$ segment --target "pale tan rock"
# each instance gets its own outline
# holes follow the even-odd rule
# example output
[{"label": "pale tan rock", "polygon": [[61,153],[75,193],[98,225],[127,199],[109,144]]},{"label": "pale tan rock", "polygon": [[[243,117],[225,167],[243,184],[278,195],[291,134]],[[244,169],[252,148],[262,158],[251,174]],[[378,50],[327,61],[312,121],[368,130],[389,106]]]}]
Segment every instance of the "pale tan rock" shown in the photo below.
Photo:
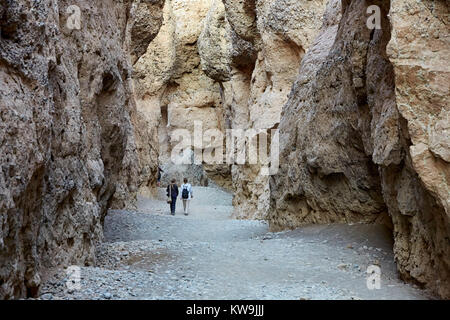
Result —
[{"label": "pale tan rock", "polygon": [[176,21],[174,20],[171,1],[165,1],[163,12],[163,23],[157,35],[151,43],[146,47],[146,51],[133,66],[134,70],[133,79],[137,99],[155,98],[159,98],[165,86],[171,78],[175,63],[176,56],[175,35]]},{"label": "pale tan rock", "polygon": [[198,68],[200,63],[200,57],[198,53],[197,41],[203,28],[203,22],[207,15],[212,4],[212,0],[194,0],[190,1],[176,0],[172,0],[172,7],[175,23],[176,45],[177,54],[176,59],[176,63],[174,73],[175,78],[181,77],[183,73],[187,73],[194,69]]},{"label": "pale tan rock", "polygon": [[443,22],[448,14],[448,8],[441,2],[392,1],[390,8],[384,3],[381,7],[381,29],[372,31],[366,27],[365,12],[370,2],[348,1],[344,3],[342,19],[339,10],[330,11],[326,16],[321,33],[303,59],[300,73],[281,116],[281,172],[271,182],[271,202],[273,210],[268,217],[273,229],[292,228],[308,223],[353,222],[387,222],[392,225],[395,243],[394,250],[400,274],[406,280],[411,280],[431,289],[443,297],[448,297],[450,261],[448,199],[449,168],[446,159],[448,155],[448,67],[444,58],[448,53],[448,29]]},{"label": "pale tan rock", "polygon": [[176,55],[175,40],[175,21],[173,17],[172,6],[171,1],[165,1],[164,7],[162,11],[164,21],[157,35],[147,47],[145,52],[136,62],[133,67],[134,71],[133,78],[133,91],[136,99],[137,117],[135,124],[136,140],[141,168],[139,176],[140,180],[139,194],[150,196],[155,193],[158,160],[161,152],[159,135],[164,136],[158,128],[160,125],[162,116],[161,111],[161,100],[168,83],[171,79],[175,64]]},{"label": "pale tan rock", "polygon": [[[304,2],[283,0],[279,1],[266,0],[262,1],[229,1],[224,1],[227,19],[236,35],[231,34],[231,42],[236,50],[244,53],[246,63],[240,63],[240,59],[232,59],[232,76],[230,84],[224,94],[226,101],[232,101],[228,105],[232,126],[237,128],[270,129],[276,127],[280,121],[282,107],[287,102],[289,93],[298,73],[301,61],[305,51],[311,44],[322,22],[321,17],[325,7],[326,1],[310,1]],[[261,219],[267,217],[269,206],[269,176],[260,176],[261,165],[246,165],[244,166],[234,166],[232,171],[235,194],[233,202],[235,209],[234,216],[240,218],[256,218]],[[252,48],[235,40],[236,36],[248,41],[252,42]],[[257,55],[251,55],[252,50],[258,50]],[[228,99],[229,94],[232,98]]]},{"label": "pale tan rock", "polygon": [[395,76],[395,97],[398,109],[405,124],[402,133],[407,142],[405,146],[406,165],[410,171],[414,171],[408,183],[416,189],[405,192],[413,198],[409,206],[414,215],[405,216],[403,206],[399,205],[402,216],[395,215],[395,203],[388,202],[394,222],[394,231],[397,236],[394,248],[400,272],[405,279],[413,279],[432,289],[443,297],[450,297],[450,244],[449,240],[450,228],[450,160],[449,132],[450,122],[449,116],[450,110],[449,98],[450,68],[448,62],[450,51],[450,30],[448,26],[449,6],[443,1],[391,1],[390,19],[392,26],[392,36],[387,48],[387,53],[394,68]]},{"label": "pale tan rock", "polygon": [[138,58],[147,51],[147,48],[151,41],[155,38],[158,33],[163,21],[163,17],[161,14],[165,0],[135,0],[133,4],[132,12],[131,12],[134,18],[134,22],[131,26],[131,48],[130,52],[133,64]]},{"label": "pale tan rock", "polygon": [[[414,168],[426,185],[428,190],[436,194],[450,217],[450,209],[448,205],[450,188],[448,170],[435,170],[437,167],[448,168],[450,160],[449,118],[450,108],[449,99],[450,85],[450,66],[446,60],[450,53],[450,39],[449,28],[444,22],[449,14],[448,6],[442,1],[438,1],[435,6],[430,0],[419,3],[411,1],[393,1],[391,5],[391,22],[393,26],[392,38],[388,47],[388,53],[394,66],[396,78],[396,101],[401,115],[407,120],[409,135],[412,144],[411,153]],[[439,177],[432,178],[428,175],[434,171]],[[431,165],[435,169],[428,169]]]},{"label": "pale tan rock", "polygon": [[231,66],[232,61],[231,52],[232,48],[231,29],[225,15],[225,8],[221,0],[214,0],[206,18],[204,21],[204,25],[198,41],[198,49],[201,60],[202,69],[208,77],[221,82],[230,80]]},{"label": "pale tan rock", "polygon": [[450,113],[448,110],[442,109],[440,114],[435,120],[430,129],[429,136],[429,148],[435,157],[438,157],[445,161],[445,162],[450,163],[450,139],[447,138],[450,137]]},{"label": "pale tan rock", "polygon": [[[167,0],[164,9],[164,22],[159,33],[147,48],[146,52],[135,64],[134,84],[137,97],[137,108],[146,124],[142,126],[140,156],[143,163],[153,163],[148,156],[151,147],[159,144],[158,157],[161,166],[164,171],[162,183],[167,184],[171,178],[176,178],[179,182],[186,176],[192,183],[207,184],[207,174],[201,167],[194,165],[175,165],[171,158],[173,148],[179,143],[171,138],[176,131],[186,129],[193,137],[194,121],[200,121],[204,130],[213,129],[224,130],[224,120],[219,83],[207,76],[201,65],[202,48],[208,52],[203,62],[212,67],[221,57],[221,43],[212,48],[210,37],[222,41],[226,32],[222,30],[224,15],[224,9],[220,1],[204,0],[187,1],[177,0]],[[148,187],[141,188],[140,193],[148,194],[154,184],[150,181],[155,176],[150,170]],[[214,74],[222,73],[229,66],[225,62],[224,69],[219,68]],[[211,178],[213,171],[211,167],[209,171]],[[202,33],[207,33],[201,41]],[[217,176],[222,181],[222,174]],[[217,170],[223,172],[223,167]]]},{"label": "pale tan rock", "polygon": [[247,41],[254,43],[258,41],[259,36],[257,28],[256,7],[256,0],[245,0],[241,1],[231,0],[223,0],[226,10],[227,17],[232,29],[236,32],[237,36]]}]

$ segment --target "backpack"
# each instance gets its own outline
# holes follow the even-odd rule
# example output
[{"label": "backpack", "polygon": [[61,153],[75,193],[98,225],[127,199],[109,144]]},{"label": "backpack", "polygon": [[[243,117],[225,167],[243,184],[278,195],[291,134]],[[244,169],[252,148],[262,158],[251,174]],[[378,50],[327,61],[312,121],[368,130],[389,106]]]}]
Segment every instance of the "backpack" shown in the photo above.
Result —
[{"label": "backpack", "polygon": [[188,199],[189,197],[189,191],[187,186],[184,186],[182,192],[182,199]]}]

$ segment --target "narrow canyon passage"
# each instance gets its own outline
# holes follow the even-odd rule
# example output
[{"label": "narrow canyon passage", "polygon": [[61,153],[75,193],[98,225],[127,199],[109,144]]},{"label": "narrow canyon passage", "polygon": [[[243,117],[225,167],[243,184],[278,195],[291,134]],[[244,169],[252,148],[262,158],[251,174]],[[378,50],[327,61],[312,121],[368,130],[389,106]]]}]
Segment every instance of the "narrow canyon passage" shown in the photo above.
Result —
[{"label": "narrow canyon passage", "polygon": [[[287,0],[38,0],[0,0],[0,300],[19,299],[419,299],[435,298],[450,299],[450,66],[450,41],[448,19],[450,6],[443,0],[319,0],[309,1]],[[190,216],[184,217],[180,200],[176,217],[170,216],[163,189],[174,179],[180,187],[185,178],[195,189]],[[381,288],[368,289],[368,270],[381,270]]]},{"label": "narrow canyon passage", "polygon": [[[426,293],[398,279],[388,232],[382,226],[368,225],[340,225],[314,226],[278,233],[268,232],[267,223],[260,221],[243,221],[230,219],[232,195],[215,188],[196,187],[190,216],[186,217],[182,214],[182,207],[179,200],[176,217],[169,216],[163,189],[155,199],[139,198],[138,211],[111,211],[105,220],[105,241],[97,250],[97,267],[81,267],[81,287],[76,290],[68,290],[66,284],[68,277],[62,269],[43,286],[41,299],[260,299],[428,299]],[[375,263],[381,267],[381,288],[377,290],[368,290],[366,268]]]}]

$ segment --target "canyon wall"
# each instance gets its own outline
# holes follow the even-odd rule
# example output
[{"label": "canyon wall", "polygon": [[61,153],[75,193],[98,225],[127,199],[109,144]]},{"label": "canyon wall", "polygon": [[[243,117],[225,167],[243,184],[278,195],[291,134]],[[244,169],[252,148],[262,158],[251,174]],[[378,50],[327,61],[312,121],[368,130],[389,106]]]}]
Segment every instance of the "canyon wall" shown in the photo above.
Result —
[{"label": "canyon wall", "polygon": [[[442,1],[328,1],[243,1],[223,0],[223,6],[217,2],[210,10],[199,44],[202,68],[208,76],[219,82],[222,88],[223,111],[227,128],[267,130],[280,127],[280,172],[271,178],[261,175],[259,165],[232,165],[231,171],[234,194],[235,218],[268,220],[273,231],[314,223],[382,223],[392,229],[395,242],[394,250],[400,274],[405,279],[429,288],[443,297],[450,296],[449,211],[449,109],[448,100],[449,67],[444,62],[449,50],[448,6]],[[380,10],[380,27],[373,29],[366,27],[370,14],[366,9],[375,4]]]},{"label": "canyon wall", "polygon": [[[138,113],[147,124],[142,132],[151,146],[159,145],[159,152],[152,149],[140,149],[140,155],[159,153],[159,162],[164,171],[162,185],[167,184],[171,178],[181,179],[187,176],[196,186],[213,182],[234,192],[235,217],[263,219],[267,214],[269,206],[269,178],[260,174],[260,165],[238,165],[206,163],[175,165],[170,157],[180,141],[174,134],[179,130],[187,130],[193,139],[195,121],[201,121],[203,133],[208,130],[218,130],[225,137],[227,129],[245,129],[270,130],[279,124],[282,107],[288,98],[288,94],[297,74],[300,63],[305,51],[313,41],[321,23],[326,0],[301,2],[292,0],[236,1],[206,0],[185,1],[171,0],[164,4],[164,22],[159,33],[140,58],[134,62],[134,81]],[[187,155],[187,162],[192,162],[195,153],[218,147],[218,143],[211,142],[206,139],[201,146],[194,146],[191,153]],[[146,195],[150,190],[144,187],[139,191]]]},{"label": "canyon wall", "polygon": [[[449,90],[450,70],[445,58],[449,56],[448,7],[444,1],[278,0],[190,0],[66,1],[46,0],[38,2],[0,0],[0,299],[37,295],[45,271],[56,265],[94,264],[94,245],[101,241],[103,220],[109,208],[132,207],[137,193],[150,194],[156,182],[158,162],[165,171],[162,183],[187,177],[196,185],[215,183],[234,192],[235,218],[268,220],[273,231],[314,223],[383,223],[393,229],[395,255],[401,277],[429,288],[443,297],[450,298],[450,201]],[[201,121],[202,133],[209,129],[224,135],[228,129],[280,130],[280,166],[277,176],[261,176],[261,165],[195,164],[173,165],[170,155],[181,139],[172,134],[186,129],[192,140],[196,121]],[[380,29],[367,28],[367,8],[374,4],[380,6]],[[190,163],[196,153],[214,149],[224,142],[204,140],[186,155]],[[69,28],[74,13],[68,6],[80,7],[81,28]]]},{"label": "canyon wall", "polygon": [[[305,51],[311,44],[321,24],[321,15],[325,7],[326,1],[300,1],[290,0],[276,1],[270,0],[246,1],[216,0],[205,24],[205,30],[202,35],[199,48],[203,70],[212,78],[220,82],[223,89],[222,99],[227,128],[240,129],[251,129],[268,133],[270,129],[275,129],[280,121],[282,107],[287,101],[291,87],[298,73],[298,69]],[[231,168],[234,196],[234,218],[244,218],[263,219],[267,216],[269,207],[269,177],[261,174],[261,165],[239,165],[233,164]]]},{"label": "canyon wall", "polygon": [[[368,6],[364,1],[354,2],[347,7],[341,7],[341,1],[333,1],[330,5],[325,15],[321,33],[303,60],[299,76],[294,85],[288,102],[284,108],[280,125],[280,172],[272,181],[273,210],[269,218],[273,229],[288,227],[294,228],[306,223],[357,222],[373,222],[387,211],[382,197],[380,180],[376,165],[371,160],[368,148],[373,148],[370,132],[370,112],[376,108],[369,103],[376,102],[369,94],[368,86],[378,74],[368,74],[367,62],[372,61],[384,67],[381,53],[375,50],[383,45],[376,42],[371,31],[367,28],[365,10]],[[381,34],[389,29],[387,18],[383,17],[383,28],[378,33],[377,41],[385,41],[385,47],[390,36]],[[390,157],[396,151],[395,146],[383,151]],[[393,85],[393,75],[386,72],[382,75],[389,79]],[[384,93],[393,96],[393,87],[384,89],[392,91]],[[383,134],[388,130],[380,130]],[[381,136],[386,139],[391,137]]]},{"label": "canyon wall", "polygon": [[399,164],[381,162],[380,168],[384,197],[393,221],[395,242],[394,249],[399,270],[405,280],[412,280],[431,288],[442,297],[450,298],[450,130],[450,67],[447,60],[450,55],[450,28],[448,24],[450,13],[447,1],[402,1],[392,0],[391,4],[390,17],[392,28],[392,36],[387,48],[387,53],[392,64],[395,76],[395,95],[396,105],[402,125],[400,133],[403,157]]},{"label": "canyon wall", "polygon": [[[172,151],[180,143],[180,137],[173,135],[179,130],[187,130],[193,141],[194,122],[199,120],[203,131],[214,129],[224,133],[225,127],[219,83],[210,77],[202,70],[198,42],[202,32],[204,23],[213,4],[213,0],[196,0],[192,1],[174,0],[167,0],[164,9],[164,22],[159,33],[151,44],[147,47],[146,51],[134,64],[135,73],[134,78],[138,112],[146,119],[150,131],[148,135],[155,142],[150,145],[159,145],[159,160],[161,167],[164,171],[162,184],[167,184],[171,178],[176,178],[180,182],[185,176],[193,183],[197,185],[205,185],[210,181],[215,181],[221,185],[227,186],[231,180],[228,166],[202,166],[201,163],[193,164],[193,152],[187,154],[186,164],[174,164],[171,159]],[[196,147],[200,153],[207,147],[200,145]]]},{"label": "canyon wall", "polygon": [[[450,297],[450,262],[449,189],[448,98],[449,69],[445,62],[449,50],[448,9],[444,1],[331,1],[320,33],[302,61],[299,74],[282,113],[280,125],[280,173],[271,179],[271,209],[268,219],[273,230],[292,228],[311,223],[353,222],[378,222],[392,224],[395,243],[394,250],[400,275],[406,280],[413,281],[445,297]],[[381,29],[367,28],[367,7],[375,4],[381,8]]]},{"label": "canyon wall", "polygon": [[[102,238],[102,223],[108,208],[133,205],[140,182],[140,166],[134,129],[139,121],[134,103],[131,76],[130,55],[139,56],[142,47],[146,48],[162,22],[161,12],[153,9],[162,6],[162,1],[146,1],[80,0],[10,1],[0,0],[0,254],[0,298],[15,298],[37,295],[46,270],[54,266],[94,263],[94,247]],[[141,29],[142,25],[133,26],[133,14],[138,7],[151,9],[152,33]],[[144,38],[139,37],[141,31],[148,35]],[[78,11],[82,22],[77,24]]]},{"label": "canyon wall", "polygon": [[[400,273],[403,278],[428,287],[444,297],[448,296],[449,268],[448,175],[448,69],[443,61],[448,51],[447,7],[443,1],[347,1],[201,0],[188,2],[166,1],[163,27],[144,55],[135,62],[135,84],[138,110],[146,120],[150,145],[159,144],[159,160],[163,165],[170,163],[170,153],[178,142],[170,135],[178,129],[187,129],[192,135],[195,120],[202,120],[203,129],[216,129],[224,134],[226,129],[280,130],[280,172],[272,177],[260,175],[261,165],[206,165],[166,166],[168,178],[188,176],[196,185],[212,178],[234,191],[234,218],[267,219],[274,231],[314,223],[382,223],[393,229],[395,252]],[[380,10],[380,27],[373,29],[367,27],[369,5],[377,5]],[[201,151],[214,146],[198,146]]]}]

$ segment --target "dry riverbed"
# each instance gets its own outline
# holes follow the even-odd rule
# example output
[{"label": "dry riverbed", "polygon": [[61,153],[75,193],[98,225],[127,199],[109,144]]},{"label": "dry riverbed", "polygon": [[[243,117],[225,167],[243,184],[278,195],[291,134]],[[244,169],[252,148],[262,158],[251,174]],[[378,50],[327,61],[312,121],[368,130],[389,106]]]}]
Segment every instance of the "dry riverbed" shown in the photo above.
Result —
[{"label": "dry riverbed", "polygon": [[[267,224],[261,221],[241,221],[229,219],[232,211],[231,195],[215,188],[196,188],[190,216],[186,217],[182,214],[181,201],[175,217],[169,215],[162,191],[156,199],[139,199],[138,211],[111,211],[105,220],[105,241],[97,250],[97,265],[93,267],[80,267],[80,281],[78,287],[66,286],[70,278],[65,270],[60,270],[44,284],[40,299],[293,299],[424,299],[431,298],[426,292],[400,280],[396,272],[389,233],[383,226],[347,225],[310,226],[296,230],[270,234]],[[381,289],[368,290],[366,269],[371,265],[379,266],[381,270]]]}]

